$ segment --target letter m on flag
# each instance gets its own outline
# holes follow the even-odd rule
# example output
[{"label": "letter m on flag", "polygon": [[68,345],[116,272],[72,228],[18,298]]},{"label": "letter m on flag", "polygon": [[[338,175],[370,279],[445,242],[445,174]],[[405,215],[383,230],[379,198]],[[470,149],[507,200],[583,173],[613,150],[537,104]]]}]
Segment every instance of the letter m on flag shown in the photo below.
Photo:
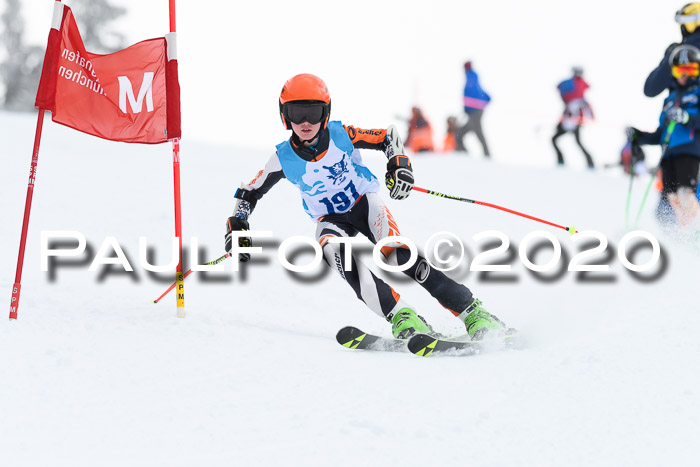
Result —
[{"label": "letter m on flag", "polygon": [[154,72],[144,72],[143,79],[137,98],[135,98],[131,82],[127,76],[118,76],[119,88],[119,108],[123,113],[127,114],[127,97],[132,109],[133,113],[139,113],[142,111],[144,99],[148,112],[154,112],[152,85]]}]

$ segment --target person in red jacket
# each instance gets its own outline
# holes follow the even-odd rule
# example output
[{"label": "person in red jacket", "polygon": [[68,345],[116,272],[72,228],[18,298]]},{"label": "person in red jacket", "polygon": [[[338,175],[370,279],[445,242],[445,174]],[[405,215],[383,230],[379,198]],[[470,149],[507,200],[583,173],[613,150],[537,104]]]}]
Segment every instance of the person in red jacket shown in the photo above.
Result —
[{"label": "person in red jacket", "polygon": [[568,132],[572,132],[578,145],[586,158],[587,164],[590,169],[594,169],[594,165],[591,155],[583,146],[580,139],[580,128],[586,121],[593,119],[593,113],[589,104],[585,99],[584,94],[589,87],[588,83],[582,78],[583,70],[580,66],[572,68],[573,76],[569,79],[563,81],[557,86],[565,106],[563,113],[557,126],[556,131],[552,139],[552,143],[556,152],[558,165],[564,165],[563,155],[557,144],[557,139]]},{"label": "person in red jacket", "polygon": [[432,129],[430,124],[419,107],[414,106],[412,109],[412,115],[408,125],[408,134],[404,145],[409,148],[414,153],[429,151],[434,151],[434,148],[432,134]]}]

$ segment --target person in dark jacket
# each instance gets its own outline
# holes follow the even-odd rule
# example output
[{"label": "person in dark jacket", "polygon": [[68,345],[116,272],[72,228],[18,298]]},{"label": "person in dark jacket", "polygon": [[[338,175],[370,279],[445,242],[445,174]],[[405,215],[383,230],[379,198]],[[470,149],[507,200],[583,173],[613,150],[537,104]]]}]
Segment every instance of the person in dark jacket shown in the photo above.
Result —
[{"label": "person in dark jacket", "polygon": [[[679,43],[672,43],[667,48],[661,61],[657,67],[650,73],[645,82],[644,89],[644,94],[648,97],[655,97],[659,95],[667,89],[673,89],[678,86],[671,73],[671,69],[669,63],[669,58],[672,51]],[[678,11],[675,16],[675,20],[679,23],[682,36],[682,40],[681,44],[691,45],[700,48],[700,1],[687,4]]]},{"label": "person in dark jacket", "polygon": [[457,150],[457,144],[456,135],[459,128],[456,116],[449,116],[446,121],[446,133],[443,142],[443,152],[451,152]]},{"label": "person in dark jacket", "polygon": [[662,146],[662,159],[660,164],[663,184],[662,199],[667,200],[676,216],[679,225],[690,230],[700,230],[700,205],[697,198],[698,180],[700,176],[700,138],[696,137],[700,129],[700,49],[683,43],[672,50],[669,59],[669,66],[676,85],[670,89],[669,96],[665,99],[659,121],[659,126],[655,132],[644,132],[633,128],[629,129],[629,138],[638,144],[658,144]]},{"label": "person in dark jacket", "polygon": [[483,148],[484,156],[490,157],[490,153],[482,128],[481,121],[484,110],[491,100],[490,96],[481,88],[478,75],[472,68],[472,62],[468,61],[464,63],[465,76],[466,80],[463,97],[464,110],[468,117],[468,121],[455,134],[457,151],[467,152],[463,139],[469,132],[473,131],[479,140]]}]

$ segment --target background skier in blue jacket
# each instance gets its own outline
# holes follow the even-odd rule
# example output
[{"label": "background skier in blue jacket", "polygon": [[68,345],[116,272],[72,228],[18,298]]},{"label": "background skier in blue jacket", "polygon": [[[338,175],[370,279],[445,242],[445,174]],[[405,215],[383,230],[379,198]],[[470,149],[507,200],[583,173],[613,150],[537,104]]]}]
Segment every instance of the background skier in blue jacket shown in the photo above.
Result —
[{"label": "background skier in blue jacket", "polygon": [[466,81],[463,96],[463,100],[464,110],[468,117],[468,120],[465,125],[458,129],[455,136],[456,140],[456,150],[467,152],[464,142],[464,138],[469,132],[473,131],[482,145],[485,157],[490,157],[490,153],[488,147],[482,128],[481,122],[484,110],[491,100],[490,96],[481,88],[478,75],[472,68],[472,61],[467,61],[464,65],[465,74]]},{"label": "background skier in blue jacket", "polygon": [[631,127],[629,137],[638,144],[661,144],[663,149],[661,164],[663,188],[662,199],[667,200],[674,212],[679,225],[693,234],[700,231],[700,205],[697,198],[698,180],[700,176],[700,138],[695,137],[700,130],[700,117],[698,113],[700,105],[700,49],[686,44],[675,47],[671,52],[668,65],[675,82],[664,102],[657,130],[653,133],[643,132]]}]

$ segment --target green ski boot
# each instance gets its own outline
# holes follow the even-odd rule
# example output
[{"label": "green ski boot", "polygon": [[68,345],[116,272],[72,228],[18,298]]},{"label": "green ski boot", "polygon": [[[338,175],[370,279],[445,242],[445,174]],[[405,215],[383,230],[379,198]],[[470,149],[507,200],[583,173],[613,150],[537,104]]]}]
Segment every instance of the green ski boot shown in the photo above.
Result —
[{"label": "green ski boot", "polygon": [[468,334],[472,341],[481,340],[491,337],[502,337],[507,331],[506,325],[495,316],[487,312],[482,306],[482,301],[475,299],[458,317],[464,322]]},{"label": "green ski boot", "polygon": [[407,339],[417,333],[433,334],[433,328],[419,315],[412,309],[407,307],[403,307],[391,317],[392,331],[394,338],[399,339]]}]

